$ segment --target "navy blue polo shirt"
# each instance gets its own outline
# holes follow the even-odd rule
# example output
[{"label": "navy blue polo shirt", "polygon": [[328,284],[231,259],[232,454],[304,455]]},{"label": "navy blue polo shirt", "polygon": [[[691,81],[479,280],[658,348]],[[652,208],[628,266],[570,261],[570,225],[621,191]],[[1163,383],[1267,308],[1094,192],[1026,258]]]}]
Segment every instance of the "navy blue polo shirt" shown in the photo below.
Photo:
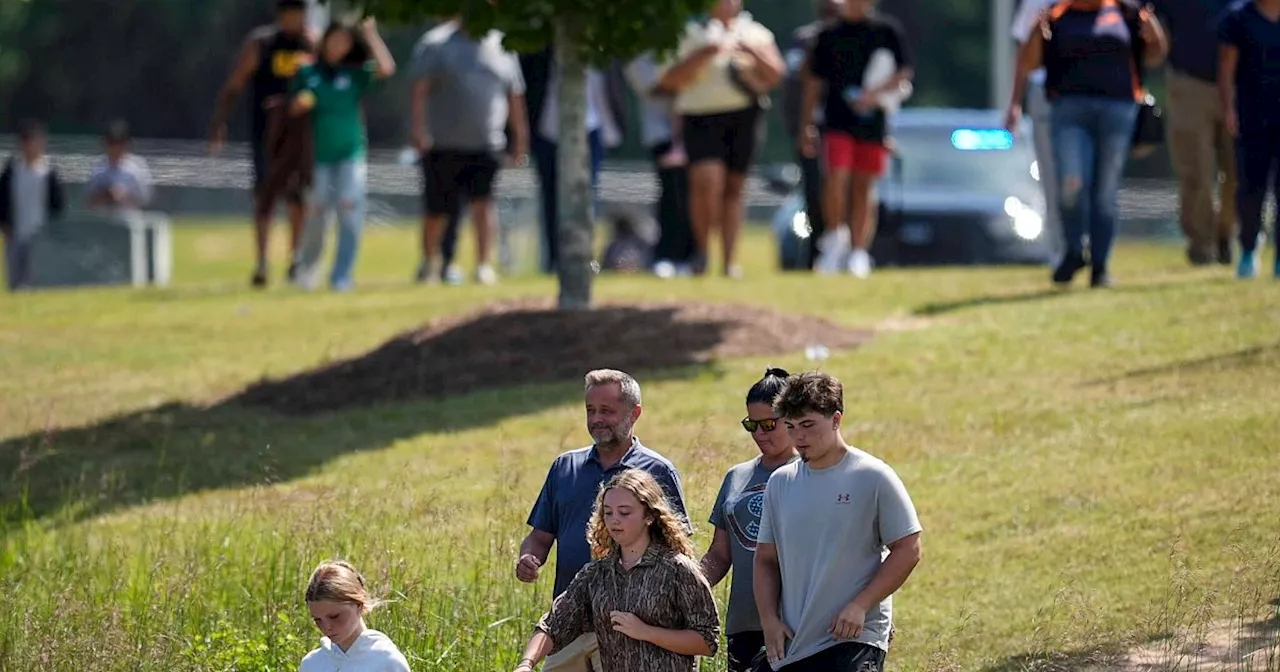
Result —
[{"label": "navy blue polo shirt", "polygon": [[1219,29],[1219,39],[1222,44],[1238,48],[1239,56],[1235,77],[1237,118],[1242,133],[1275,126],[1275,110],[1280,107],[1280,22],[1273,22],[1261,13],[1252,0],[1242,0],[1231,8],[1221,21]]},{"label": "navy blue polo shirt", "polygon": [[678,471],[669,460],[644,446],[636,437],[632,446],[616,464],[605,470],[599,461],[595,446],[569,451],[558,456],[552,464],[540,493],[526,523],[533,528],[554,535],[558,546],[554,596],[559,596],[568,586],[578,571],[591,561],[590,545],[587,539],[587,528],[600,487],[615,474],[630,468],[641,469],[651,474],[663,489],[676,514],[684,520],[687,530],[692,533],[685,507],[683,488]]}]

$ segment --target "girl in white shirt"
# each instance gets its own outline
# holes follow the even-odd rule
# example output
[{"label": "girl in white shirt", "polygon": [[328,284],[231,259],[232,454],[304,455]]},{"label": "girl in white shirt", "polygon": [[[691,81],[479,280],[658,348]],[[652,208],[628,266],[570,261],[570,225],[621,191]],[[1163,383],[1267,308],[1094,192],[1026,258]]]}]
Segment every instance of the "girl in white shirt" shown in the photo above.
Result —
[{"label": "girl in white shirt", "polygon": [[328,561],[317,567],[310,578],[305,598],[315,624],[322,634],[321,645],[305,656],[300,665],[301,672],[411,672],[406,659],[389,637],[378,631],[366,627],[363,616],[381,603],[367,592],[363,578],[357,570],[345,561]]}]

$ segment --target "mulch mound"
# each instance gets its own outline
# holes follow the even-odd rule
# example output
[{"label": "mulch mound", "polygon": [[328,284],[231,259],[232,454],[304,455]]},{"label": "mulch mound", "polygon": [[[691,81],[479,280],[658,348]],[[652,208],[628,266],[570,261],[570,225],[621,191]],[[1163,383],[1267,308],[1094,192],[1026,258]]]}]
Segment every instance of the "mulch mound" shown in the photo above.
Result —
[{"label": "mulch mound", "polygon": [[558,311],[550,299],[497,302],[470,314],[440,318],[400,335],[365,355],[328,364],[281,380],[266,380],[251,386],[230,401],[269,408],[289,415],[306,415],[394,401],[455,396],[484,389],[576,380],[593,368],[614,368],[634,373],[673,368],[733,357],[797,353],[816,343],[833,350],[854,347],[872,338],[872,331],[846,328],[817,318],[788,315],[757,306],[701,303],[602,304],[588,311]]}]

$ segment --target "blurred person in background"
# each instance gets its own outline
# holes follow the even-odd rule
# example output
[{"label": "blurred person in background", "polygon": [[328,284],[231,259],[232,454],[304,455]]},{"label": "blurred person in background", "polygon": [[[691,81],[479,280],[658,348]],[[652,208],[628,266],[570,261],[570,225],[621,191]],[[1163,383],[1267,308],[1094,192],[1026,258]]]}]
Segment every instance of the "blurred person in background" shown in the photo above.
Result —
[{"label": "blurred person in background", "polygon": [[387,79],[395,73],[395,62],[378,32],[374,17],[365,17],[359,31],[341,22],[331,23],[321,40],[318,63],[302,67],[294,81],[291,113],[298,116],[310,113],[314,132],[315,167],[308,203],[310,217],[304,229],[298,256],[298,280],[305,289],[313,289],[318,281],[319,261],[323,251],[329,211],[336,210],[338,223],[337,247],[329,279],[330,288],[343,293],[354,287],[353,274],[364,223],[367,188],[367,138],[363,109],[363,101],[374,82]]},{"label": "blurred person in background", "polygon": [[460,19],[456,17],[426,33],[415,51],[413,81],[412,120],[415,149],[422,155],[425,212],[422,235],[422,259],[416,274],[417,283],[434,279],[433,263],[445,267],[440,248],[449,218],[455,216],[462,201],[469,205],[477,243],[476,282],[492,285],[498,278],[492,264],[497,225],[493,191],[509,143],[505,133],[509,123],[513,131],[508,162],[513,166],[524,160],[528,147],[523,76],[516,56],[502,48],[502,34],[493,30],[484,35],[470,35]]},{"label": "blurred person in background", "polygon": [[[834,249],[825,249],[817,267],[826,273],[846,270],[856,278],[866,278],[872,271],[870,251],[877,225],[876,184],[889,166],[888,113],[884,105],[885,96],[897,96],[913,78],[910,54],[903,29],[897,21],[876,11],[876,0],[844,0],[838,20],[822,30],[815,39],[804,67],[804,90],[800,114],[799,151],[803,156],[817,157],[819,136],[825,165],[824,196],[827,223],[848,228],[851,249],[846,259]],[[823,100],[823,124],[821,135],[812,120],[820,95]],[[822,243],[823,248],[839,240],[839,233],[833,229]]]},{"label": "blurred person in background", "polygon": [[105,155],[93,165],[87,187],[87,200],[90,207],[119,211],[141,211],[150,204],[153,194],[152,177],[145,159],[131,152],[131,136],[127,123],[121,120],[110,123],[103,138]]},{"label": "blurred person in background", "polygon": [[[1226,126],[1226,114],[1216,90],[1218,66],[1218,20],[1234,0],[1156,0],[1154,6],[1168,33],[1170,44],[1166,70],[1168,127],[1167,136],[1172,164],[1179,181],[1180,221],[1187,245],[1187,257],[1191,264],[1201,266],[1213,263],[1228,265],[1232,262],[1232,240],[1236,224],[1235,191],[1237,187],[1234,141]],[[1218,209],[1214,205],[1215,190],[1218,196]]]},{"label": "blurred person in background", "polygon": [[[307,0],[276,0],[276,19],[274,23],[254,29],[244,40],[231,73],[219,93],[211,122],[210,147],[212,153],[220,151],[227,138],[226,120],[231,108],[246,87],[250,87],[251,137],[254,195],[254,220],[256,263],[250,284],[255,287],[265,287],[267,283],[270,229],[276,203],[281,197],[287,202],[290,227],[290,261],[287,278],[291,281],[296,279],[296,259],[305,217],[303,199],[304,185],[299,181],[285,180],[282,191],[264,189],[269,170],[268,132],[274,112],[284,114],[289,84],[301,67],[314,61],[314,48],[318,37],[306,27]],[[289,132],[288,123],[280,123],[280,132]]]},{"label": "blurred person in background", "polygon": [[[526,106],[531,137],[531,154],[538,180],[542,210],[542,269],[544,273],[555,274],[559,258],[558,160],[557,156],[559,121],[557,96],[558,72],[550,46],[541,52],[520,55],[519,59],[526,87]],[[619,64],[612,64],[605,68],[588,68],[586,79],[586,116],[589,176],[592,194],[592,216],[596,214],[599,177],[605,151],[620,146],[627,128],[625,91],[627,84]]]},{"label": "blurred person in background", "polygon": [[[1006,121],[1007,129],[1016,131],[1029,73],[1042,65],[1046,72],[1045,86],[1052,108],[1053,147],[1059,183],[1059,208],[1064,231],[1064,254],[1052,273],[1052,281],[1059,286],[1069,285],[1079,270],[1091,266],[1091,287],[1110,287],[1109,259],[1117,229],[1119,188],[1131,149],[1142,91],[1140,69],[1159,65],[1167,52],[1167,40],[1156,15],[1126,0],[1063,0],[1043,12],[1037,27],[1020,49]],[[1086,234],[1089,241],[1088,256],[1085,250]]]},{"label": "blurred person in background", "polygon": [[724,275],[733,278],[741,277],[741,268],[736,262],[737,244],[745,216],[745,182],[763,132],[765,95],[779,85],[786,69],[772,32],[743,11],[741,0],[719,0],[712,7],[707,21],[691,21],[679,44],[675,60],[666,66],[659,82],[663,89],[676,92],[675,110],[683,116],[683,139],[689,163],[690,208],[696,251],[693,267],[694,275],[705,275],[709,257],[709,240],[712,230],[720,230]]},{"label": "blurred person in background", "polygon": [[689,212],[689,193],[687,159],[680,136],[680,118],[674,108],[674,94],[659,87],[659,65],[652,53],[645,53],[627,64],[623,73],[639,100],[642,141],[653,161],[659,189],[655,215],[660,227],[660,237],[653,252],[654,260],[652,271],[659,277],[666,278],[687,274],[695,252]]},{"label": "blurred person in background", "polygon": [[[792,34],[790,43],[784,52],[787,74],[783,86],[783,98],[782,111],[786,128],[795,148],[795,159],[801,170],[801,182],[804,196],[805,208],[811,231],[808,241],[809,247],[807,266],[811,271],[818,256],[818,242],[827,229],[825,222],[823,198],[823,166],[817,155],[805,156],[799,149],[799,134],[804,127],[800,120],[804,81],[803,70],[805,59],[819,33],[837,20],[842,3],[838,0],[817,0],[816,5],[817,20],[796,29]],[[822,106],[815,106],[811,123],[816,127],[822,127]]]},{"label": "blurred person in background", "polygon": [[7,287],[13,292],[27,287],[31,278],[30,253],[33,240],[48,221],[61,215],[64,210],[64,195],[59,177],[46,155],[46,134],[43,124],[34,120],[24,120],[18,125],[18,150],[9,158],[0,174],[0,236],[4,239]]},{"label": "blurred person in background", "polygon": [[[1237,267],[1237,277],[1249,280],[1257,275],[1259,237],[1262,231],[1263,208],[1270,186],[1280,198],[1280,90],[1280,0],[1245,0],[1234,4],[1222,18],[1220,25],[1220,63],[1218,86],[1222,108],[1226,113],[1226,129],[1236,140],[1239,185],[1236,200],[1240,227],[1239,234],[1241,252]],[[1280,235],[1276,235],[1274,276],[1280,280]]]},{"label": "blurred person in background", "polygon": [[[1026,97],[1024,102],[1026,112],[1032,121],[1033,143],[1040,186],[1044,195],[1046,208],[1045,229],[1050,234],[1052,244],[1057,253],[1061,254],[1063,241],[1058,199],[1058,183],[1052,141],[1052,128],[1051,107],[1045,89],[1045,71],[1042,65],[1028,74]],[[1026,44],[1032,32],[1038,29],[1042,12],[1060,0],[1021,0],[1011,28],[1012,36],[1020,47]]]}]

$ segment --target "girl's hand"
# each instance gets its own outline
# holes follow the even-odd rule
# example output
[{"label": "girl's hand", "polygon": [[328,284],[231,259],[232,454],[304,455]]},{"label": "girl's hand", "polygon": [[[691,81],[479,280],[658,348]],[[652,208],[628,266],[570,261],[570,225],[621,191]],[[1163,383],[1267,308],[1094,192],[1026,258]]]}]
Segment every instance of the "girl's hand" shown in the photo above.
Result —
[{"label": "girl's hand", "polygon": [[623,634],[632,639],[639,641],[647,641],[645,635],[650,627],[633,614],[628,612],[614,611],[611,614],[611,622],[615,631]]},{"label": "girl's hand", "polygon": [[294,97],[290,105],[290,113],[294,116],[301,116],[311,110],[315,105],[315,95],[310,91],[302,91]]},{"label": "girl's hand", "polygon": [[377,31],[376,19],[372,16],[368,16],[363,19],[361,26],[365,34],[376,33]]}]

